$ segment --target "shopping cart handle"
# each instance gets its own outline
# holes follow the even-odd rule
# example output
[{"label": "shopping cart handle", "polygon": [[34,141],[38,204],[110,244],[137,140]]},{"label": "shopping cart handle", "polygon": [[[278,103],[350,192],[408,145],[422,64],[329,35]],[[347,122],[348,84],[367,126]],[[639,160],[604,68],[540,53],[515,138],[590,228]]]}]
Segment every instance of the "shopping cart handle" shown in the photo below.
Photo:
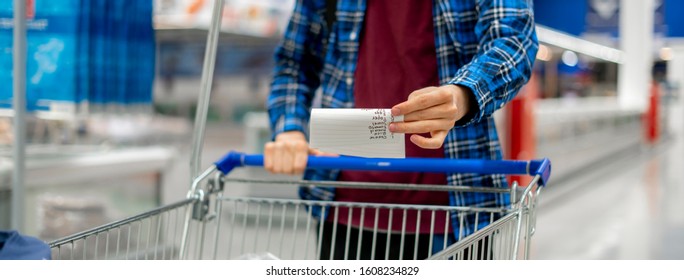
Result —
[{"label": "shopping cart handle", "polygon": [[[549,178],[551,169],[550,160],[547,158],[529,161],[499,160],[455,159],[415,158],[396,159],[384,158],[366,158],[343,156],[336,157],[318,156],[308,156],[307,168],[316,169],[368,170],[379,171],[416,172],[451,173],[505,174],[510,175],[540,175],[540,185],[545,185]],[[234,167],[249,166],[263,166],[263,154],[247,154],[231,151],[215,164],[218,170],[225,174],[229,173]]]}]

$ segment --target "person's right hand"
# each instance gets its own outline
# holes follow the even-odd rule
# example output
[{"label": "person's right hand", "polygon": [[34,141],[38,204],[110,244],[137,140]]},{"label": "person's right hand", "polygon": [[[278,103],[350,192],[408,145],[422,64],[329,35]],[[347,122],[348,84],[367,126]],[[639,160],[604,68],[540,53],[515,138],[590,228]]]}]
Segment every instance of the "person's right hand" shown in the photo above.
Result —
[{"label": "person's right hand", "polygon": [[274,142],[269,142],[265,144],[264,155],[264,168],[271,173],[288,174],[294,175],[303,173],[306,167],[309,151],[309,147],[304,134],[298,131],[288,131],[277,135]]}]

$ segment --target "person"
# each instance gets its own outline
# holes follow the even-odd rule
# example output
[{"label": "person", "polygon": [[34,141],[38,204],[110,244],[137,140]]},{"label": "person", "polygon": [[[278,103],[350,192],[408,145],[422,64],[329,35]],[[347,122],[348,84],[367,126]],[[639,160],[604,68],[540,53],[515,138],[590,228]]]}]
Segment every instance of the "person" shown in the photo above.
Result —
[{"label": "person", "polygon": [[15,230],[0,230],[0,260],[51,260],[51,250],[48,244],[37,238],[32,236],[22,234]]},{"label": "person", "polygon": [[[502,153],[492,114],[513,98],[530,77],[538,46],[531,0],[432,0],[297,0],[283,39],[275,52],[275,70],[267,105],[274,139],[264,146],[264,166],[269,172],[283,174],[303,174],[306,180],[364,181],[390,183],[442,184],[504,188],[507,184],[503,175],[363,172],[351,171],[306,169],[307,155],[322,155],[321,151],[310,149],[307,142],[308,121],[317,89],[321,87],[320,106],[326,108],[391,108],[392,115],[404,117],[404,121],[390,124],[388,129],[394,133],[406,133],[406,157],[501,160]],[[508,196],[499,194],[400,190],[379,190],[339,189],[307,186],[300,188],[300,197],[304,199],[390,203],[490,207],[510,204]],[[338,248],[332,258],[339,259],[357,256],[355,251],[344,257],[344,244],[332,244],[328,234],[335,228],[342,236],[352,226],[352,237],[360,231],[367,235],[366,223],[362,221],[348,225],[332,221],[316,208],[313,212],[324,224],[322,259],[328,257],[328,245]],[[489,223],[489,217],[468,215],[461,228],[456,216],[452,215],[449,229],[443,223],[433,234],[449,232],[448,239],[439,242],[452,243]],[[337,10],[332,21],[325,19],[333,7]],[[363,252],[361,259],[382,257]],[[424,231],[413,226],[413,234],[424,235]],[[399,258],[394,251],[389,258]],[[402,256],[414,257],[410,251]],[[384,229],[393,233],[393,227]],[[337,241],[346,239],[338,236]]]}]

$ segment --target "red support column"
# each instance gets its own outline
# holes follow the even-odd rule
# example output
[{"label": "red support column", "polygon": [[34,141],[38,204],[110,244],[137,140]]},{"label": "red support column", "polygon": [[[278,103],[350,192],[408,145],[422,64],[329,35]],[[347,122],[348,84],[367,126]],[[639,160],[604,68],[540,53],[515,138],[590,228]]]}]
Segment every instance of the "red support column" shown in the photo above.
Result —
[{"label": "red support column", "polygon": [[645,132],[645,137],[646,143],[651,144],[656,144],[659,139],[660,132],[659,123],[659,114],[660,92],[658,84],[654,81],[651,85],[648,108],[644,114],[642,118],[642,122],[644,126]]},{"label": "red support column", "polygon": [[[536,138],[537,136],[535,118],[535,104],[540,92],[540,88],[538,81],[537,74],[533,73],[529,82],[523,87],[515,98],[509,102],[506,114],[507,132],[507,158],[513,160],[532,160],[536,155]],[[530,176],[516,176],[508,176],[509,183],[516,181],[520,184],[527,184],[532,180]]]},{"label": "red support column", "polygon": [[33,19],[35,16],[35,0],[26,0],[26,15],[27,19]]}]

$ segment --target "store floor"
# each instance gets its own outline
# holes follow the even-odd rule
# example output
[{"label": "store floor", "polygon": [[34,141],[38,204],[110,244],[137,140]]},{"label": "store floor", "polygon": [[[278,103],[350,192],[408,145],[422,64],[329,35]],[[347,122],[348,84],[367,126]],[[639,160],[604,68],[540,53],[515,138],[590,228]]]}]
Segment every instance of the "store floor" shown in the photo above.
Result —
[{"label": "store floor", "polygon": [[565,182],[554,184],[552,179],[547,190],[541,197],[537,223],[537,228],[531,253],[531,259],[569,259],[594,260],[599,259],[622,260],[667,259],[684,259],[684,176],[684,135],[682,131],[681,115],[677,114],[670,118],[678,123],[673,124],[672,134],[658,146],[624,153],[586,171]]}]

